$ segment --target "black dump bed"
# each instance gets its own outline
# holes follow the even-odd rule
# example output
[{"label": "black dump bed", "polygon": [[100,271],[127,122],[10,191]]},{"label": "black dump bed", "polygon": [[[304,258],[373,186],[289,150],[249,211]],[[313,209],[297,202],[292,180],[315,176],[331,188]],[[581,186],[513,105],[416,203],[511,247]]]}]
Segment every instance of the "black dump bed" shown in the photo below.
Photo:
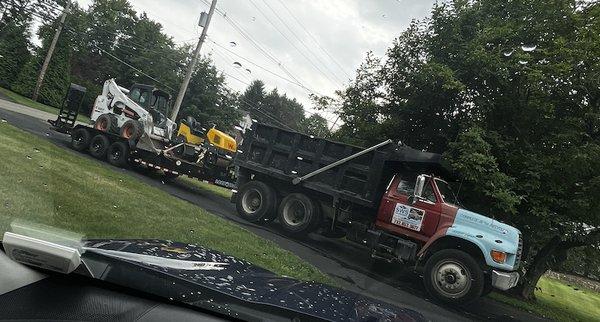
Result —
[{"label": "black dump bed", "polygon": [[[301,177],[344,158],[364,150],[364,148],[299,133],[260,123],[256,123],[247,131],[234,163],[241,168],[292,184],[294,178]],[[441,162],[441,155],[417,150],[411,148],[390,143],[312,177],[299,183],[298,186],[368,207],[377,207],[382,194],[393,174],[404,170],[421,171],[436,173],[445,172]],[[385,140],[373,140],[373,146]]]}]

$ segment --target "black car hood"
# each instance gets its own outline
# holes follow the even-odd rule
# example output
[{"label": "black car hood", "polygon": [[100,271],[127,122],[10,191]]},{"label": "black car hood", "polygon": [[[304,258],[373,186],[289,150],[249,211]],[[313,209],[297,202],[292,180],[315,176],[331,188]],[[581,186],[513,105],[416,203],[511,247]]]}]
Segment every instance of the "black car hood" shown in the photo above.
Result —
[{"label": "black car hood", "polygon": [[[233,313],[232,307],[249,306],[262,310],[266,308],[278,316],[283,311],[290,317],[305,317],[339,321],[343,320],[350,321],[425,321],[424,317],[418,312],[386,303],[352,292],[320,283],[301,281],[285,276],[281,276],[242,260],[199,246],[165,240],[87,240],[84,244],[86,251],[81,258],[94,277],[110,282],[133,288],[189,304],[206,307],[206,303],[232,306],[220,312]],[[139,259],[129,259],[128,255],[140,254]],[[166,259],[166,266],[159,263],[162,259]]]}]

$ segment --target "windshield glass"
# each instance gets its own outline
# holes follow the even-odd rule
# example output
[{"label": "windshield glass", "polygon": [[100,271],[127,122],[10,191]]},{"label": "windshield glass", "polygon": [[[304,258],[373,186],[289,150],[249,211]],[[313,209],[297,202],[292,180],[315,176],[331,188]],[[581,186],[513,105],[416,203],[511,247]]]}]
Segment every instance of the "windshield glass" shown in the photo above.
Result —
[{"label": "windshield glass", "polygon": [[435,178],[435,182],[439,190],[441,195],[444,202],[452,204],[459,205],[461,204],[459,200],[458,201],[458,196],[455,194],[450,185],[446,181],[439,179]]},{"label": "windshield glass", "polygon": [[[600,313],[600,0],[413,0],[229,1],[207,0],[166,1],[132,0],[0,0],[0,239],[15,243],[0,253],[0,319],[42,320],[45,316],[7,315],[10,309],[25,310],[15,303],[35,303],[69,313],[86,304],[47,305],[38,299],[61,299],[59,292],[50,291],[27,302],[11,297],[34,292],[5,290],[4,256],[42,271],[60,268],[67,282],[75,274],[86,274],[100,286],[111,285],[144,292],[155,300],[197,311],[196,304],[219,302],[228,318],[247,320],[334,320],[362,321],[519,320],[596,321]],[[236,316],[243,307],[263,315]],[[50,261],[68,258],[61,266]]]}]

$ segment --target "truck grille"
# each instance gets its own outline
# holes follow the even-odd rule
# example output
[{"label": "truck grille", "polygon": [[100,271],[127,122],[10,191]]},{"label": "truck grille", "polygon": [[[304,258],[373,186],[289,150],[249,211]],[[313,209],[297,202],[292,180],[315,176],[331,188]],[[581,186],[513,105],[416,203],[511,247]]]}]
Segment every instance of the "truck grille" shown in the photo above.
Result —
[{"label": "truck grille", "polygon": [[523,235],[519,234],[518,248],[517,250],[514,268],[515,270],[518,269],[521,261],[521,259],[523,248],[523,241],[522,236]]}]

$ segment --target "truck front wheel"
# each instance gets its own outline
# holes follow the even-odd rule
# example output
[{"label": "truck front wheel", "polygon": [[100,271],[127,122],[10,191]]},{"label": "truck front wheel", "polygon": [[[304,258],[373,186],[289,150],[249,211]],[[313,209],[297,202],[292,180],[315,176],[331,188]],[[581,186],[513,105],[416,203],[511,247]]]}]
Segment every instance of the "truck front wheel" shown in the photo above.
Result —
[{"label": "truck front wheel", "polygon": [[312,199],[301,193],[292,193],[285,197],[278,208],[279,220],[283,230],[289,233],[297,235],[302,234],[307,234],[317,228],[320,217],[318,204],[313,201]]},{"label": "truck front wheel", "polygon": [[268,185],[260,181],[251,181],[241,186],[236,202],[236,208],[239,215],[246,220],[250,222],[256,222],[269,221],[274,219],[275,211],[277,203],[275,191]]},{"label": "truck front wheel", "polygon": [[468,303],[480,297],[484,287],[484,275],[482,270],[474,258],[468,254],[462,251],[454,249],[444,249],[433,254],[426,262],[423,279],[425,287],[429,294],[435,298],[444,302],[455,304],[463,304]]}]

